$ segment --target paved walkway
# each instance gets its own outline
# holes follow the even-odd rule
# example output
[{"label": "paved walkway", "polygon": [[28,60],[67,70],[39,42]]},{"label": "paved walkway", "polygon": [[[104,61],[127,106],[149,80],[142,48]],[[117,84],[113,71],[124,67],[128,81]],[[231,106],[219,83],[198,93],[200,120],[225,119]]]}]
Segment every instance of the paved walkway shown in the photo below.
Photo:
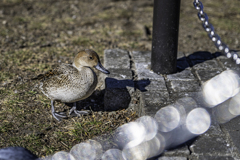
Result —
[{"label": "paved walkway", "polygon": [[[179,53],[177,63],[178,73],[170,75],[157,75],[150,70],[150,61],[151,52],[141,52],[135,51],[131,52],[118,49],[105,50],[104,65],[111,72],[110,76],[106,79],[106,89],[104,102],[106,110],[112,110],[124,108],[134,108],[140,116],[147,115],[153,116],[161,108],[176,101],[177,99],[188,96],[197,98],[199,91],[201,91],[201,85],[206,81],[217,75],[223,71],[229,69],[240,70],[239,66],[237,65],[231,60],[217,53],[212,54],[208,52],[199,52],[187,54],[183,53]],[[163,160],[185,160],[189,159],[210,160],[225,160],[240,159],[240,116],[224,124],[219,125],[213,116],[212,119],[212,124],[208,131],[191,141],[189,141],[181,146],[166,152],[156,159]],[[213,110],[208,111],[212,115]]]}]

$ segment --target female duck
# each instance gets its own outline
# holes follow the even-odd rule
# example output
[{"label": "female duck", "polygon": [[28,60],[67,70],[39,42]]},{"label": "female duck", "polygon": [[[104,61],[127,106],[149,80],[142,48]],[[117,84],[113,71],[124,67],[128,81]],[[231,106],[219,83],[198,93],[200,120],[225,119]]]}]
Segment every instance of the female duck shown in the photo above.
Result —
[{"label": "female duck", "polygon": [[97,76],[93,68],[95,68],[100,71],[106,74],[111,73],[103,67],[100,62],[99,57],[95,51],[88,49],[86,49],[79,52],[76,56],[72,65],[66,64],[61,64],[58,68],[51,70],[43,75],[40,75],[35,78],[40,80],[40,89],[47,97],[51,99],[51,109],[53,117],[59,121],[60,121],[59,117],[64,118],[68,116],[61,114],[55,112],[54,105],[54,101],[59,101],[63,102],[70,103],[74,102],[74,106],[71,109],[69,115],[73,112],[78,115],[83,114],[89,113],[85,111],[76,111],[76,101],[85,99],[91,95],[95,89],[97,85]]}]

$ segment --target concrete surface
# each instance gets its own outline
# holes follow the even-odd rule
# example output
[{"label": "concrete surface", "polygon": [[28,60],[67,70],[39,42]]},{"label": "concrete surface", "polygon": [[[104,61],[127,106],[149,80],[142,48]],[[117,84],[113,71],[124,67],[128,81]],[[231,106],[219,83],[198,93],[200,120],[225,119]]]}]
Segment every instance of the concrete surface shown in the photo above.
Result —
[{"label": "concrete surface", "polygon": [[[150,70],[150,64],[151,52],[130,51],[132,52],[119,49],[111,49],[105,50],[104,65],[112,73],[106,78],[105,85],[106,90],[104,104],[106,110],[114,110],[126,108],[131,108],[137,111],[139,116],[148,115],[153,116],[161,108],[172,103],[178,99],[184,97],[193,97],[199,105],[202,100],[199,94],[201,90],[201,85],[206,81],[217,75],[227,69],[231,69],[240,70],[239,66],[237,65],[231,60],[217,53],[202,52],[190,53],[179,53],[177,63],[178,73],[169,75],[157,75]],[[192,140],[187,142],[180,147],[178,147],[164,153],[159,157],[154,159],[163,160],[182,160],[186,159],[201,160],[225,160],[240,159],[240,117],[231,120],[231,121],[221,125],[217,123],[214,117],[212,117],[212,123],[210,129],[205,133]]]}]

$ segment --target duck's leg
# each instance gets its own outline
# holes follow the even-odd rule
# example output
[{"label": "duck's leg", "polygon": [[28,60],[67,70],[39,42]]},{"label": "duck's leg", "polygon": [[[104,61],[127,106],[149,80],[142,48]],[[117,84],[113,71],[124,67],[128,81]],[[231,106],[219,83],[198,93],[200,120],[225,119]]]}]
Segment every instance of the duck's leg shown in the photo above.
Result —
[{"label": "duck's leg", "polygon": [[76,108],[76,102],[74,102],[74,104],[72,108],[70,110],[69,115],[71,115],[73,111],[77,116],[86,115],[90,113],[86,111],[78,111]]},{"label": "duck's leg", "polygon": [[66,114],[60,114],[55,112],[54,105],[54,100],[51,100],[51,108],[52,114],[53,116],[56,120],[61,121],[58,117],[62,118],[66,118],[67,117]]}]

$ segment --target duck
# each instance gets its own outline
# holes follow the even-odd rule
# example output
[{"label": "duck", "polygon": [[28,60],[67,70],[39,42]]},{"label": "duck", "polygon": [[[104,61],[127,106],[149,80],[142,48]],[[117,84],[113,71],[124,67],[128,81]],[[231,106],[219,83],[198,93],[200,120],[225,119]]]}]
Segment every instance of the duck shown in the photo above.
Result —
[{"label": "duck", "polygon": [[66,118],[68,116],[64,113],[55,113],[54,101],[59,101],[65,103],[73,103],[73,107],[70,109],[69,114],[70,115],[74,112],[78,116],[88,114],[88,111],[78,111],[76,108],[76,102],[87,98],[93,93],[96,87],[98,82],[98,78],[96,72],[96,70],[101,72],[105,74],[110,74],[110,72],[102,66],[98,54],[94,51],[90,49],[86,49],[78,52],[74,59],[72,64],[62,64],[55,68],[49,71],[44,74],[41,74],[31,80],[39,80],[40,82],[39,87],[43,94],[47,96],[51,101],[51,111],[52,115],[57,121],[61,121],[62,118]]}]

